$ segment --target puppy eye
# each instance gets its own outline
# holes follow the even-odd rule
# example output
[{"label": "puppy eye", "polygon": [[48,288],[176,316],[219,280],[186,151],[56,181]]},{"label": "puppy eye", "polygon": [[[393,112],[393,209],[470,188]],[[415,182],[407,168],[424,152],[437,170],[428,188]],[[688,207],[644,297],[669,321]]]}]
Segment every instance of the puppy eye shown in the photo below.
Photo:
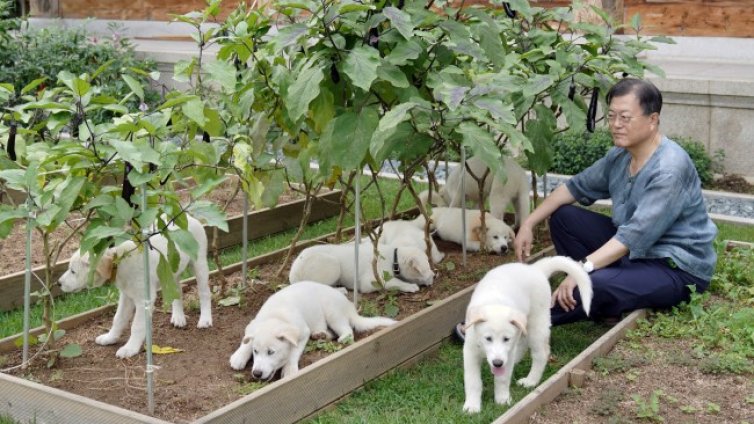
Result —
[{"label": "puppy eye", "polygon": [[488,336],[484,339],[488,342],[492,342],[492,337],[490,336]]},{"label": "puppy eye", "polygon": [[76,273],[75,270],[71,269],[71,274],[75,274]]},{"label": "puppy eye", "polygon": [[508,337],[504,337],[503,340],[503,342],[507,342],[511,339]]},{"label": "puppy eye", "polygon": [[494,237],[493,235],[493,239],[497,240],[499,238],[496,234]]},{"label": "puppy eye", "polygon": [[272,355],[276,352],[272,349],[268,349],[267,354],[271,356]]},{"label": "puppy eye", "polygon": [[258,353],[259,353],[257,349],[254,349],[253,352],[254,355],[258,355]]}]

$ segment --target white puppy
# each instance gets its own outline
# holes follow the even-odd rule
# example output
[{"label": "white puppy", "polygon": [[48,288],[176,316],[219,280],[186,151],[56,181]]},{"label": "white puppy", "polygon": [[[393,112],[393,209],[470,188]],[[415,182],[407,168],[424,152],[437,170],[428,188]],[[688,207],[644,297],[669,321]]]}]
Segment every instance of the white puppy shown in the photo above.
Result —
[{"label": "white puppy", "polygon": [[[379,239],[380,244],[397,247],[407,247],[412,246],[426,251],[426,246],[423,228],[419,228],[411,221],[396,220],[394,221],[387,221],[383,222],[381,235]],[[431,255],[433,263],[439,263],[444,258],[444,254],[440,252],[430,235]]]},{"label": "white puppy", "polygon": [[[105,334],[98,336],[94,341],[100,345],[110,345],[116,343],[133,315],[130,338],[116,353],[117,358],[127,358],[139,353],[144,344],[146,334],[143,308],[145,292],[143,253],[137,249],[137,244],[131,241],[126,241],[105,251],[95,269],[93,285],[99,286],[114,278],[116,287],[120,290],[119,300],[111,329]],[[207,239],[202,223],[188,215],[188,230],[198,243],[197,261],[192,261],[198,287],[200,302],[200,316],[197,327],[202,328],[212,327],[211,294],[208,282]],[[89,255],[76,251],[71,257],[68,270],[61,276],[58,282],[64,292],[78,291],[86,287],[90,266]],[[153,306],[159,281],[157,271],[160,253],[167,255],[167,239],[163,236],[157,235],[150,238],[150,243],[154,248],[150,253],[150,270],[151,292],[150,299]],[[177,327],[184,327],[186,323],[182,300],[178,298],[172,302],[171,323]],[[190,260],[189,256],[179,249],[180,259],[178,270],[175,274],[176,281],[180,281],[180,277]],[[171,229],[178,228],[172,225]]]},{"label": "white puppy", "polygon": [[[514,201],[515,221],[514,227],[518,227],[529,215],[529,187],[525,171],[513,158],[506,156],[504,160],[504,165],[506,178],[504,182],[497,176],[491,174],[487,175],[483,185],[485,197],[489,202],[492,215],[502,220],[509,204]],[[459,165],[452,170],[447,177],[446,184],[440,188],[439,193],[433,194],[432,205],[439,206],[461,207],[464,198],[473,201],[479,201],[479,190],[477,180],[470,175],[466,167]],[[477,178],[481,178],[488,168],[480,158],[474,157],[467,160],[468,166]],[[428,191],[423,191],[420,195],[421,200],[425,205],[428,200]],[[463,188],[461,184],[462,170],[466,172]]]},{"label": "white puppy", "polygon": [[557,256],[542,259],[531,265],[516,263],[505,264],[490,270],[476,286],[466,312],[465,339],[463,350],[465,398],[463,410],[470,413],[479,412],[481,408],[482,380],[480,370],[485,359],[494,377],[494,399],[497,404],[511,404],[509,389],[514,366],[526,352],[527,346],[531,351],[532,365],[527,377],[518,380],[518,384],[527,387],[533,387],[540,381],[549,357],[550,317],[551,290],[548,281],[549,276],[558,271],[565,272],[576,281],[581,295],[583,307],[588,316],[592,297],[591,280],[580,264],[567,257]]},{"label": "white puppy", "polygon": [[[431,214],[432,228],[436,230],[436,234],[442,239],[460,244],[463,242],[463,231],[462,220],[463,212],[462,208],[440,207],[434,207]],[[488,251],[500,254],[504,254],[508,251],[509,245],[515,237],[513,230],[503,221],[486,212],[485,216],[486,236],[484,236],[485,244]],[[482,233],[481,220],[481,212],[476,209],[466,209],[466,245],[468,250],[478,252],[481,248]],[[425,219],[421,215],[412,221],[418,228],[424,228]]]},{"label": "white puppy", "polygon": [[[374,252],[372,243],[367,241],[359,245],[359,275],[355,276],[354,263],[354,242],[342,244],[326,244],[309,247],[303,250],[292,263],[289,278],[291,283],[307,280],[314,281],[332,286],[341,285],[351,290],[358,281],[359,291],[363,293],[372,292],[380,288],[373,283],[375,279],[373,274],[372,263]],[[424,250],[414,247],[396,247],[384,245],[378,245],[379,256],[377,264],[378,271],[383,275],[388,274],[391,278],[385,284],[386,289],[394,288],[404,292],[415,292],[419,290],[419,285],[431,285],[435,276]]]},{"label": "white puppy", "polygon": [[332,338],[331,329],[338,337],[338,342],[345,342],[353,338],[353,329],[360,332],[394,324],[395,320],[384,317],[363,317],[358,314],[354,306],[345,295],[335,288],[314,282],[303,281],[284,288],[268,298],[252,321],[247,325],[242,343],[230,358],[230,366],[236,370],[243,370],[253,353],[252,376],[257,379],[268,380],[274,377],[277,370],[282,368],[282,378],[298,373],[299,360],[311,335]]}]

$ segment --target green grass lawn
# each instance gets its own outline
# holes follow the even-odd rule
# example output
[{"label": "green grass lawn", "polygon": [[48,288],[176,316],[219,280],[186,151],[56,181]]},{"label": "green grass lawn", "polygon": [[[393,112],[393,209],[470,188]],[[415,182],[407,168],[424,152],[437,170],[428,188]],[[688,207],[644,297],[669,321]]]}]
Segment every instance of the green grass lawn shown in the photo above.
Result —
[{"label": "green grass lawn", "polygon": [[[309,421],[316,424],[337,423],[367,423],[371,424],[416,423],[489,423],[504,413],[507,407],[494,404],[492,376],[485,367],[483,372],[484,388],[482,403],[482,410],[479,414],[471,416],[462,411],[464,400],[462,345],[449,341],[443,343],[438,352],[407,369],[396,369],[381,378],[368,383],[330,410]],[[554,373],[608,330],[610,326],[584,322],[553,328],[551,340],[553,362],[548,364],[543,381]],[[530,359],[527,355],[514,369],[514,379],[525,377],[530,367]],[[514,404],[529,392],[514,383],[510,386]]]}]

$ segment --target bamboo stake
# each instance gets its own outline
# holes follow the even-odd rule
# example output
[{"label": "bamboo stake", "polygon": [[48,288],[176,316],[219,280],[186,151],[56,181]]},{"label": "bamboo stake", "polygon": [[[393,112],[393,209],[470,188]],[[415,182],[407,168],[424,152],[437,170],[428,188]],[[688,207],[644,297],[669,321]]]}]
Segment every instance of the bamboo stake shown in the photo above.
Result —
[{"label": "bamboo stake", "polygon": [[22,361],[22,369],[28,368],[29,338],[30,314],[30,305],[31,275],[32,271],[31,264],[31,250],[33,230],[33,222],[35,215],[31,208],[33,204],[29,195],[27,201],[28,213],[26,229],[27,229],[24,288],[24,302],[23,325],[23,338]]},{"label": "bamboo stake", "polygon": [[355,279],[353,291],[353,300],[354,306],[358,309],[359,278],[359,248],[361,241],[361,225],[360,184],[361,170],[356,175],[354,187],[355,193],[355,231],[354,254],[355,252],[354,261],[354,271]]},{"label": "bamboo stake", "polygon": [[[152,354],[152,315],[151,306],[152,304],[149,259],[150,247],[148,238],[149,236],[149,227],[145,226],[142,228],[144,260],[144,275],[145,297],[144,306],[146,339],[146,357],[147,361],[145,374],[147,379],[148,410],[150,415],[154,415],[154,390],[153,386],[154,374],[154,370]],[[147,205],[147,197],[146,184],[142,184],[142,212],[146,211]]]}]

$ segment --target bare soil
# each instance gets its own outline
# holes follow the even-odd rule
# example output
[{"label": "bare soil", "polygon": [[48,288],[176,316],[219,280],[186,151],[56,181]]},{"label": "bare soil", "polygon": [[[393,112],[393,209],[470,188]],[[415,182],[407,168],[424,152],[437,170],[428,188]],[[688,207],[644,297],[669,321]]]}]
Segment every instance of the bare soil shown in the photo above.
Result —
[{"label": "bare soil", "polygon": [[754,184],[749,183],[746,179],[739,175],[735,174],[726,174],[716,179],[705,188],[715,190],[754,195]]},{"label": "bare soil", "polygon": [[[222,307],[213,301],[213,329],[195,329],[198,316],[197,300],[192,285],[184,297],[187,307],[188,325],[184,330],[171,327],[169,313],[161,309],[154,313],[153,344],[181,349],[182,352],[165,355],[154,355],[154,362],[158,367],[155,376],[155,416],[173,422],[189,422],[247,394],[252,384],[249,371],[238,373],[230,368],[228,361],[240,342],[245,327],[271,293],[287,279],[287,269],[283,279],[276,279],[274,275],[279,265],[275,263],[258,267],[249,272],[254,278],[251,287],[244,292],[241,306]],[[84,351],[81,357],[62,360],[52,368],[46,368],[47,358],[43,353],[27,371],[16,370],[11,372],[46,385],[147,414],[145,368],[145,352],[125,360],[114,357],[119,345],[105,347],[94,344],[95,337],[107,331],[111,323],[113,311],[69,331],[62,340],[67,343],[79,343]],[[468,254],[466,267],[462,266],[460,246],[438,240],[438,248],[447,254],[439,267],[435,284],[416,293],[370,293],[362,296],[361,305],[366,305],[384,314],[386,304],[397,305],[397,319],[403,319],[441,299],[477,282],[487,270],[502,263],[514,260],[511,252],[506,256],[478,254]],[[300,364],[302,368],[328,355],[325,351],[315,350],[304,355]],[[0,359],[8,366],[20,363],[20,352],[13,352]],[[230,285],[239,285],[242,278],[239,272],[230,276]],[[356,334],[356,340],[363,338],[366,334]],[[220,284],[216,280],[210,282],[214,287]],[[543,238],[539,246],[550,242]]]},{"label": "bare soil", "polygon": [[[26,230],[24,224],[17,224],[10,235],[5,240],[0,240],[0,276],[22,271],[25,269]],[[214,202],[221,208],[228,202],[226,213],[228,217],[240,216],[243,212],[243,191],[235,192],[236,184],[236,179],[228,179],[219,187],[206,195],[203,199]],[[81,221],[81,214],[72,214],[70,218],[49,236],[49,245],[51,249],[63,242],[74,230]],[[45,265],[43,242],[40,232],[34,232],[32,239],[32,268]],[[67,260],[79,246],[80,234],[75,234],[64,245],[58,261]],[[278,204],[285,203],[304,198],[297,192],[288,189],[278,199]],[[180,196],[185,201],[189,200],[188,193],[184,191]],[[249,211],[254,210],[254,204],[249,204]]]},{"label": "bare soil", "polygon": [[[700,360],[692,354],[694,347],[685,341],[649,337],[641,340],[640,345],[622,340],[604,360],[605,367],[598,367],[588,373],[585,385],[577,389],[572,388],[532,415],[529,420],[529,424],[570,424],[655,422],[717,424],[754,422],[754,375],[706,374],[701,371]],[[657,409],[651,408],[653,395]]]}]

